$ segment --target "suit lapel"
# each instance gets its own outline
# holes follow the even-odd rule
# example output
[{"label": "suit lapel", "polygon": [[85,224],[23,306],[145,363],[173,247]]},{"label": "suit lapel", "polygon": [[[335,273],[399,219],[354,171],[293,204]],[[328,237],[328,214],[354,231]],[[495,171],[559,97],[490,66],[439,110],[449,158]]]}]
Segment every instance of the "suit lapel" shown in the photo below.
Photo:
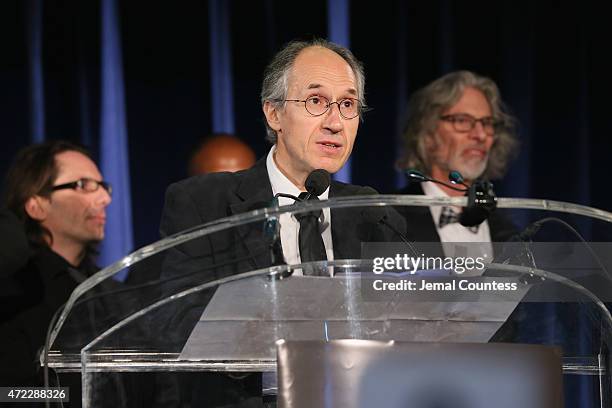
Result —
[{"label": "suit lapel", "polygon": [[235,191],[235,195],[236,201],[230,205],[230,209],[233,214],[241,213],[264,207],[269,206],[273,197],[270,183],[267,171],[265,158],[262,158],[250,169],[244,172],[242,179]]},{"label": "suit lapel", "polygon": [[[252,168],[244,172],[240,183],[235,190],[233,200],[229,207],[232,215],[238,214],[270,206],[273,196],[266,166],[266,158],[264,157],[257,162]],[[265,243],[262,239],[262,234],[263,224],[258,222],[242,225],[236,228],[239,240],[245,247],[246,251],[253,256],[265,250]],[[271,260],[269,252],[265,252],[264,254],[254,257],[254,267],[261,268],[270,266]]]},{"label": "suit lapel", "polygon": [[[405,206],[397,208],[399,212],[403,215],[406,220],[407,228],[407,236],[410,241],[417,242],[440,242],[440,238],[438,233],[429,207],[417,206]],[[413,195],[424,195],[424,192],[420,184],[415,183],[411,183],[408,187],[401,191],[402,194]]]}]

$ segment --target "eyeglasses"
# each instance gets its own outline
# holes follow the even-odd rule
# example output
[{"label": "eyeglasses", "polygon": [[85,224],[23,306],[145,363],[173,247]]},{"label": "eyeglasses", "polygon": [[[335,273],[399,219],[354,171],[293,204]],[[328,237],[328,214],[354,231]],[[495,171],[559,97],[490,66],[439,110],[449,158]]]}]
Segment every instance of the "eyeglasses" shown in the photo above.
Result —
[{"label": "eyeglasses", "polygon": [[485,133],[490,136],[494,135],[495,131],[499,124],[493,117],[486,117],[477,119],[470,115],[466,114],[452,114],[450,115],[441,116],[440,119],[441,120],[449,122],[453,125],[454,130],[458,132],[469,132],[475,127],[477,122],[480,122],[482,126]]},{"label": "eyeglasses", "polygon": [[305,108],[308,113],[314,116],[320,116],[326,113],[333,104],[337,104],[341,115],[345,119],[352,119],[360,115],[363,108],[361,103],[359,100],[352,98],[345,98],[335,102],[331,102],[325,96],[315,95],[303,100],[293,99],[275,100],[278,102],[284,101],[285,102],[300,102],[304,103]]},{"label": "eyeglasses", "polygon": [[107,182],[103,181],[99,181],[89,178],[81,178],[79,180],[50,187],[50,191],[55,191],[64,189],[68,189],[81,190],[87,192],[95,192],[101,187],[110,195],[112,195],[112,186]]}]

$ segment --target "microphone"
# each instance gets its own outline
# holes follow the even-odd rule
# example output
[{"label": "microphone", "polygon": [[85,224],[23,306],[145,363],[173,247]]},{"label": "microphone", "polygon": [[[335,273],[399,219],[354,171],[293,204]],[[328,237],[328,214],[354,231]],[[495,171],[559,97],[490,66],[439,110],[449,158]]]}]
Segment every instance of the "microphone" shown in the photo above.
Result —
[{"label": "microphone", "polygon": [[468,199],[468,205],[464,208],[459,217],[459,223],[466,227],[470,227],[479,225],[488,218],[493,211],[497,208],[497,198],[493,189],[493,184],[488,181],[476,179],[469,188],[467,193]]},{"label": "microphone", "polygon": [[530,224],[526,227],[520,232],[512,236],[508,241],[514,241],[516,240],[524,242],[530,241],[540,230],[544,224],[550,223],[554,222],[560,224],[572,232],[582,241],[586,243],[584,239],[580,233],[568,223],[561,219],[556,217],[545,217]]},{"label": "microphone", "polygon": [[305,182],[305,187],[308,194],[302,199],[290,194],[284,193],[277,193],[274,197],[275,199],[279,197],[289,198],[295,201],[295,202],[306,201],[313,195],[318,196],[322,194],[329,186],[331,182],[331,178],[329,173],[325,170],[321,169],[316,169],[310,173]]},{"label": "microphone", "polygon": [[[284,193],[279,193],[275,194],[270,205],[273,207],[279,207],[278,197],[290,198],[296,202],[307,201],[312,195],[319,196],[328,188],[331,182],[330,174],[326,170],[320,169],[316,169],[309,174],[305,182],[305,187],[307,191],[307,195],[302,199],[290,194]],[[282,251],[280,248],[280,223],[278,217],[274,216],[269,218],[264,221],[263,230],[263,236],[269,243],[269,251],[273,265],[279,265],[283,263]]]},{"label": "microphone", "polygon": [[[414,169],[408,169],[404,171],[405,174],[411,182],[417,182],[419,183],[428,181],[443,185],[453,190],[457,191],[464,192],[468,191],[468,188],[458,188],[451,184],[446,183],[436,179],[431,178]],[[462,181],[463,179],[459,172],[454,172],[459,175]],[[463,184],[462,182],[458,184]],[[450,179],[450,173],[449,176]]]},{"label": "microphone", "polygon": [[449,181],[454,184],[460,184],[466,188],[458,188],[453,185],[431,178],[414,169],[409,169],[404,172],[410,181],[421,182],[428,181],[443,185],[456,191],[465,192],[468,197],[468,205],[463,209],[459,218],[459,223],[463,226],[468,227],[477,226],[487,219],[497,206],[497,199],[491,182],[479,179],[475,180],[469,187],[465,182],[463,177],[459,171],[451,171],[449,174]]},{"label": "microphone", "polygon": [[545,217],[530,224],[521,231],[521,232],[514,235],[508,240],[509,242],[518,241],[527,243],[540,231],[544,224],[553,223],[557,223],[564,227],[575,235],[578,239],[587,249],[592,257],[597,263],[598,265],[605,274],[609,274],[608,270],[604,264],[603,264],[601,259],[593,249],[589,243],[584,238],[574,227],[567,222],[557,217]]},{"label": "microphone", "polygon": [[418,171],[413,169],[406,169],[405,174],[411,182],[422,182],[429,181],[428,178]]},{"label": "microphone", "polygon": [[313,195],[318,196],[322,194],[329,186],[331,182],[331,178],[329,172],[323,169],[316,169],[311,172],[308,176],[305,182],[305,188],[308,193],[304,199],[305,202]]},{"label": "microphone", "polygon": [[514,241],[526,242],[530,240],[538,233],[542,226],[542,222],[537,221],[530,224],[521,231],[517,233],[510,237],[509,241],[513,242]]},{"label": "microphone", "polygon": [[453,184],[459,184],[467,188],[469,188],[469,187],[465,182],[463,177],[460,172],[456,171],[451,171],[449,174],[449,181]]}]

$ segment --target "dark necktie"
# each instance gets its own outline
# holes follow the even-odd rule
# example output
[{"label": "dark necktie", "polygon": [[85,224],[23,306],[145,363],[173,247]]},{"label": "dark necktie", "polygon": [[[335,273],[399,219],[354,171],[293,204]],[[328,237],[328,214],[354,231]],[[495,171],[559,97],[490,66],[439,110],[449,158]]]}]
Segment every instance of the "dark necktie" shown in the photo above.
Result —
[{"label": "dark necktie", "polygon": [[[302,263],[310,262],[314,261],[327,260],[327,256],[319,225],[320,225],[319,220],[322,212],[321,210],[311,211],[311,212],[296,214],[294,215],[300,224],[299,235],[299,244],[300,258]],[[303,199],[308,193],[304,192],[299,195],[299,199]],[[318,200],[317,195],[312,195],[308,200]]]},{"label": "dark necktie", "polygon": [[[441,211],[438,224],[438,228],[442,228],[446,225],[459,222],[459,214],[451,207],[444,206]],[[466,227],[469,231],[473,233],[477,233],[479,225],[471,227]]]}]

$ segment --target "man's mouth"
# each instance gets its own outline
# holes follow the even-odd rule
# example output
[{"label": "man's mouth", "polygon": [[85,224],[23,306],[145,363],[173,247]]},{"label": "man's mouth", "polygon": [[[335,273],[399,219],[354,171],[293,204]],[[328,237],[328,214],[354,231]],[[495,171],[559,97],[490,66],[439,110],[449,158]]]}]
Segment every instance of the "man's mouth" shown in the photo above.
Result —
[{"label": "man's mouth", "polygon": [[106,216],[104,215],[90,215],[88,218],[93,221],[97,223],[102,223],[102,224],[106,223]]},{"label": "man's mouth", "polygon": [[471,148],[463,150],[465,155],[484,157],[488,153],[483,149],[477,148]]},{"label": "man's mouth", "polygon": [[331,148],[335,148],[334,149],[342,147],[343,146],[339,143],[334,142],[330,141],[321,141],[323,142],[318,142],[318,144]]}]

